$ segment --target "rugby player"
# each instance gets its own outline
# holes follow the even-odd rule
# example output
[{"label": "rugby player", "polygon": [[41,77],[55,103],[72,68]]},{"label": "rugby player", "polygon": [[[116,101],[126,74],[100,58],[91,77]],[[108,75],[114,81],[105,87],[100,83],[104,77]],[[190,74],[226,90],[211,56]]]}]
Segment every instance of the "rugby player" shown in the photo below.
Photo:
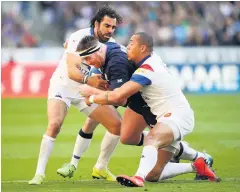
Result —
[{"label": "rugby player", "polygon": [[[144,186],[144,180],[152,181],[156,181],[184,173],[192,172],[196,172],[200,175],[206,177],[211,181],[217,181],[217,178],[215,174],[207,165],[202,157],[196,159],[196,161],[192,164],[181,164],[168,163],[172,157],[178,145],[179,141],[183,139],[187,134],[191,133],[194,127],[194,114],[188,102],[176,81],[169,72],[166,66],[159,57],[153,51],[153,42],[152,37],[145,33],[136,33],[130,40],[127,49],[128,58],[136,63],[138,68],[134,73],[128,82],[113,91],[104,91],[97,95],[92,95],[85,100],[88,105],[97,103],[103,105],[119,105],[126,101],[127,98],[140,91],[142,97],[149,107],[151,111],[156,117],[157,122],[150,131],[146,137],[138,171],[132,178],[125,175],[121,175],[117,177],[118,182],[124,185],[132,187],[140,187]],[[86,64],[99,68],[102,65],[95,63],[96,59],[100,61],[96,53],[84,58]],[[124,115],[123,122],[134,121],[133,115]],[[128,130],[122,126],[120,138],[122,142],[122,136],[127,137]]]},{"label": "rugby player", "polygon": [[[122,22],[122,18],[110,6],[104,6],[98,10],[98,11],[91,21],[91,27],[86,29],[79,30],[71,35],[64,45],[65,50],[58,66],[52,76],[48,91],[48,102],[47,106],[48,120],[48,124],[47,129],[42,139],[35,176],[29,183],[34,185],[41,184],[45,177],[45,169],[50,155],[52,151],[54,142],[60,130],[69,108],[72,104],[81,112],[82,112],[93,120],[88,119],[87,123],[84,126],[79,132],[77,139],[78,145],[80,142],[81,148],[76,149],[79,153],[83,153],[89,145],[91,139],[93,134],[91,129],[95,129],[95,122],[99,122],[108,130],[101,145],[101,150],[98,161],[93,170],[93,176],[105,178],[106,180],[115,181],[115,177],[107,168],[107,164],[113,152],[119,141],[120,128],[121,124],[121,117],[113,107],[109,106],[101,106],[95,105],[88,107],[85,102],[84,99],[79,92],[78,88],[85,84],[102,89],[106,88],[108,84],[108,81],[102,79],[99,75],[90,77],[88,75],[90,67],[82,63],[78,56],[74,55],[79,41],[86,35],[93,35],[102,42],[112,42],[116,41],[112,37],[117,25]],[[73,60],[79,63],[78,70],[72,69],[69,63]],[[73,157],[78,160],[80,156],[77,155]],[[87,131],[84,130],[85,127]]]}]

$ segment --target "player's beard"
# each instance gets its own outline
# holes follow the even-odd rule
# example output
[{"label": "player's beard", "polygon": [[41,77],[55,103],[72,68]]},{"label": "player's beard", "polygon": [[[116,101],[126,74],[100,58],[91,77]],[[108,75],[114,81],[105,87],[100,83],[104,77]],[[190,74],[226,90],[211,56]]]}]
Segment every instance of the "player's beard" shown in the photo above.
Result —
[{"label": "player's beard", "polygon": [[[108,33],[110,34],[104,34],[99,30],[97,30],[97,34],[100,42],[104,43],[107,42],[112,36],[112,34]],[[110,37],[110,38],[105,38],[104,35],[106,35]]]}]

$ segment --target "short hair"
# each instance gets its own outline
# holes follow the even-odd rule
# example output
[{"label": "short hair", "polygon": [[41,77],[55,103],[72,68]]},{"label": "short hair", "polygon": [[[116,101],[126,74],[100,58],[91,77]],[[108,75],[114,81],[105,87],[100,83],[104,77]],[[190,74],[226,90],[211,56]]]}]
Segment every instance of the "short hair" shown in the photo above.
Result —
[{"label": "short hair", "polygon": [[140,38],[140,42],[142,45],[146,45],[149,50],[149,52],[152,52],[153,50],[153,40],[152,36],[149,35],[145,32],[138,32],[133,35],[138,35]]},{"label": "short hair", "polygon": [[99,9],[95,15],[91,20],[90,23],[90,27],[94,28],[94,25],[95,21],[99,22],[100,23],[104,17],[105,16],[107,16],[111,18],[116,18],[117,22],[117,24],[121,24],[122,22],[122,17],[112,8],[107,4],[100,8]]},{"label": "short hair", "polygon": [[96,50],[100,48],[96,46],[98,45],[99,47],[99,42],[97,38],[91,35],[86,35],[88,36],[83,37],[79,43],[78,44],[77,49],[76,51],[81,53],[80,56],[84,56],[92,53],[96,51],[98,51]]}]

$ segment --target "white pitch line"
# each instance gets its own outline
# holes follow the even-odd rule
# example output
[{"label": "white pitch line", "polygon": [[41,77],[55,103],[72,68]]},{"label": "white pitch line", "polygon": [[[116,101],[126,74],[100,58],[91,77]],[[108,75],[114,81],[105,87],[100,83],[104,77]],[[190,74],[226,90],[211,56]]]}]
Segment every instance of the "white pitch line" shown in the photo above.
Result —
[{"label": "white pitch line", "polygon": [[[1,181],[2,184],[7,183],[29,183],[27,182],[31,180],[15,180],[9,181],[11,180],[7,180],[5,181]],[[44,181],[44,183],[53,182],[67,182],[67,181],[61,180],[47,180],[49,181]],[[73,182],[84,182],[91,181],[93,180],[67,180]]]},{"label": "white pitch line", "polygon": [[[67,181],[76,182],[84,182],[95,181],[92,179],[88,179],[90,180],[66,180],[68,181],[62,180],[47,180],[43,182],[45,183],[49,183],[60,182],[58,183],[65,182],[69,182]],[[8,180],[6,181],[1,181],[2,184],[7,183],[28,183],[29,180],[11,180],[13,181]],[[237,180],[235,181],[240,181],[240,178],[223,178],[222,181],[232,181]],[[162,182],[167,181],[173,181],[171,182],[178,181],[195,181],[192,179],[181,179],[183,180],[179,179],[181,180],[165,180]],[[101,181],[101,180],[94,180],[97,181]],[[102,180],[102,182],[103,181],[105,180]]]}]

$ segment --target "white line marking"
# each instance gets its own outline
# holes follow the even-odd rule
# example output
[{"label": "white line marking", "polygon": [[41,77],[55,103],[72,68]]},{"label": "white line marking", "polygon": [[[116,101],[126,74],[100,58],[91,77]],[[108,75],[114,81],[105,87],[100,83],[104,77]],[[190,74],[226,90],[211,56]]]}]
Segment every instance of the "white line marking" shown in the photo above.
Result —
[{"label": "white line marking", "polygon": [[[71,182],[82,182],[97,181],[106,181],[104,180],[96,180],[91,179],[87,180],[47,180],[43,182],[46,183],[52,183],[57,182],[61,183],[70,181]],[[11,180],[4,180],[6,181],[1,181],[2,184],[9,183],[28,183],[29,180],[15,180],[9,181]],[[240,178],[222,178],[222,181],[240,181]],[[195,181],[192,179],[181,179],[177,180],[163,180],[166,181],[173,181],[171,182],[178,181]]]}]

